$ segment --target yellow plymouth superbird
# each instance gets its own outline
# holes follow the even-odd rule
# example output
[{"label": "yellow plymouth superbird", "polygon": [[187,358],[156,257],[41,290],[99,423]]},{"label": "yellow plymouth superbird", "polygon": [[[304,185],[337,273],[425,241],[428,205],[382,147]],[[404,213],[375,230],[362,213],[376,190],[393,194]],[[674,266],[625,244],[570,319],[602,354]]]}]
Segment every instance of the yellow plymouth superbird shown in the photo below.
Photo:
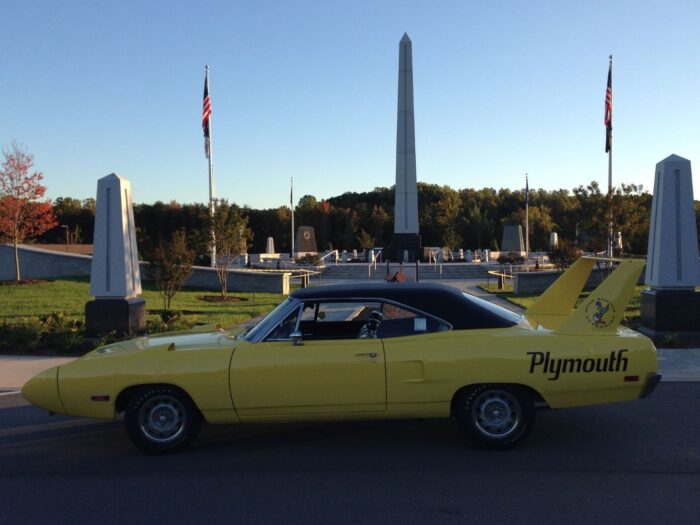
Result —
[{"label": "yellow plymouth superbird", "polygon": [[191,444],[203,423],[230,423],[400,418],[456,418],[472,442],[494,449],[510,448],[524,440],[534,424],[535,410],[634,400],[649,395],[660,381],[655,347],[649,339],[619,324],[645,262],[640,260],[618,260],[616,269],[575,309],[576,302],[597,260],[583,257],[573,264],[522,316],[448,286],[433,284],[368,283],[315,287],[298,290],[250,329],[225,330],[211,326],[106,345],[73,362],[47,370],[31,379],[21,391],[28,401],[55,413],[108,419],[123,411],[127,435],[138,448],[150,453],[174,452]]}]

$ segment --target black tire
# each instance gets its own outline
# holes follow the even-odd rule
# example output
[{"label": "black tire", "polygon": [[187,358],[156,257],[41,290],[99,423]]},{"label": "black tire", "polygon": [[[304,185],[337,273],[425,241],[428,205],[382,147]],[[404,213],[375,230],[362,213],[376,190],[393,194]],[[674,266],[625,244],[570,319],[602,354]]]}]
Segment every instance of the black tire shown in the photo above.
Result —
[{"label": "black tire", "polygon": [[528,392],[521,387],[510,385],[482,384],[467,389],[457,394],[455,409],[455,414],[462,428],[473,443],[481,447],[498,450],[506,450],[516,446],[525,440],[534,424],[535,412],[532,399]]},{"label": "black tire", "polygon": [[191,399],[182,391],[173,387],[165,386],[155,386],[142,388],[132,396],[125,411],[125,427],[128,437],[137,448],[149,454],[161,454],[172,453],[188,447],[197,436],[200,430],[202,422],[201,414]]}]

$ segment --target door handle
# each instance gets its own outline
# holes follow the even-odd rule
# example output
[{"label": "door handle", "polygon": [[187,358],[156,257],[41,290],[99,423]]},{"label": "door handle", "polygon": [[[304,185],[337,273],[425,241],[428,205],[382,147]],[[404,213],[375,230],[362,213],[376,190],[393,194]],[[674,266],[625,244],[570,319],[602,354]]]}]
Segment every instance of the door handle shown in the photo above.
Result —
[{"label": "door handle", "polygon": [[371,352],[367,353],[357,353],[356,356],[359,357],[363,356],[367,356],[373,359],[377,357],[377,353],[375,352]]}]

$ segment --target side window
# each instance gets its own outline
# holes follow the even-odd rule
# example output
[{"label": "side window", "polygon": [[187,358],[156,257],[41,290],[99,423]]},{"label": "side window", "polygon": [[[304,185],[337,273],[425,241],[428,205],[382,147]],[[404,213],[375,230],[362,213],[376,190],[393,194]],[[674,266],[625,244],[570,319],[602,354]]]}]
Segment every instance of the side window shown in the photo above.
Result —
[{"label": "side window", "polygon": [[385,338],[399,337],[411,335],[415,335],[445,331],[450,329],[449,325],[435,319],[389,303],[384,303],[382,311],[383,319],[378,329],[377,333],[378,337]]},{"label": "side window", "polygon": [[320,303],[318,308],[316,321],[319,323],[344,322],[350,323],[353,322],[366,322],[369,318],[372,311],[381,309],[380,303],[362,302],[330,302],[326,303]]},{"label": "side window", "polygon": [[296,327],[298,315],[299,315],[299,309],[295,309],[273,329],[271,333],[267,336],[266,341],[283,340],[289,340],[292,333]]},{"label": "side window", "polygon": [[300,329],[305,340],[350,339],[358,338],[362,328],[370,319],[372,312],[381,312],[381,303],[370,301],[322,301],[306,303],[302,312],[300,324]]}]

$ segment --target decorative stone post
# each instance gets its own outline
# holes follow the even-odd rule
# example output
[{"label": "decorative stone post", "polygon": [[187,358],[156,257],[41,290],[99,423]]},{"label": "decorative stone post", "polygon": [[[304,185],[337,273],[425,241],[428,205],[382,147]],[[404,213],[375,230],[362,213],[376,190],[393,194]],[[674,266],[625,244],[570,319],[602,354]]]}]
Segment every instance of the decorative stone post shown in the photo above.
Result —
[{"label": "decorative stone post", "polygon": [[650,288],[641,293],[641,331],[657,338],[671,333],[688,332],[700,332],[700,293],[695,292],[695,287],[700,284],[700,264],[695,213],[693,202],[691,162],[674,154],[657,164],[653,196],[645,282]]},{"label": "decorative stone post", "polygon": [[86,328],[89,335],[112,332],[124,335],[133,335],[146,330],[146,314],[145,299],[137,297],[142,292],[138,258],[130,182],[114,173],[98,180],[90,289],[90,294],[96,299],[85,304]]}]

